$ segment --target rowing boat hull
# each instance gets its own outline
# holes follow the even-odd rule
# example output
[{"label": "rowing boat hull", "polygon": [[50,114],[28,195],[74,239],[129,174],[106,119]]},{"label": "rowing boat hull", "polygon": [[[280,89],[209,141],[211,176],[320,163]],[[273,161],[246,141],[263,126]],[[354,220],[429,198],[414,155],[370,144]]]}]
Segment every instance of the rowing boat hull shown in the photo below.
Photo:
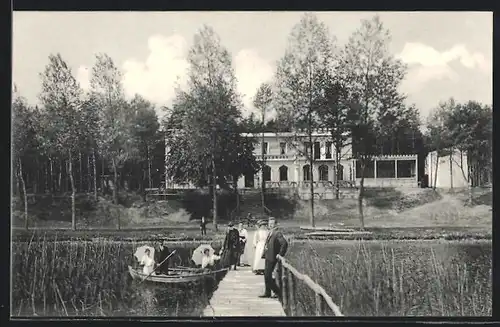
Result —
[{"label": "rowing boat hull", "polygon": [[187,271],[185,272],[178,272],[171,275],[157,275],[153,274],[149,276],[135,269],[130,266],[128,266],[129,273],[133,279],[144,281],[147,277],[146,281],[151,282],[169,284],[179,284],[197,282],[201,281],[207,278],[214,278],[216,275],[228,270],[226,269],[228,268],[215,271],[211,271],[202,273],[195,273]]}]

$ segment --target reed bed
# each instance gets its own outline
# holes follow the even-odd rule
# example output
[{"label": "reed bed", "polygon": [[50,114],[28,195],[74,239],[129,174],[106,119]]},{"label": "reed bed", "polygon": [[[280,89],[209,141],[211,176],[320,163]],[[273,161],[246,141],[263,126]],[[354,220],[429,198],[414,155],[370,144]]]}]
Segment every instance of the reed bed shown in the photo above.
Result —
[{"label": "reed bed", "polygon": [[[91,241],[68,240],[61,242],[54,238],[40,236],[27,242],[12,242],[12,306],[11,315],[16,316],[135,316],[149,316],[153,315],[170,316],[198,316],[205,306],[208,299],[215,286],[212,282],[195,287],[177,287],[141,285],[131,280],[128,274],[127,265],[132,265],[136,260],[133,255],[136,248],[149,242],[119,242],[102,239]],[[169,246],[171,250],[176,249],[178,253],[173,257],[177,264],[188,264],[193,250],[199,244],[180,243]]]},{"label": "reed bed", "polygon": [[[287,258],[298,270],[308,275],[325,289],[346,316],[490,316],[492,312],[492,283],[491,242],[431,242],[427,241],[377,242],[348,241],[330,242],[308,241],[310,242],[294,242],[291,246]],[[300,281],[297,285],[297,303],[298,315],[307,316],[315,315],[314,293]]]}]

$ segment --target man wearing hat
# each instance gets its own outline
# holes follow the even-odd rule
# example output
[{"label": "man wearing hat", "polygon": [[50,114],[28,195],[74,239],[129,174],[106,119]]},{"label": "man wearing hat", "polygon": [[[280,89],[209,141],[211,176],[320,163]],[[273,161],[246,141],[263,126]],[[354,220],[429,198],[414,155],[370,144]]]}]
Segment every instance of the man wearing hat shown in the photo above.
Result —
[{"label": "man wearing hat", "polygon": [[277,255],[284,256],[287,250],[288,246],[288,242],[284,237],[281,231],[278,231],[275,218],[270,217],[268,222],[269,232],[265,245],[264,253],[262,257],[265,259],[264,277],[265,283],[265,293],[259,297],[267,298],[271,296],[271,290],[281,299],[281,293],[273,277],[273,272],[275,268],[277,261]]},{"label": "man wearing hat", "polygon": [[155,252],[155,260],[156,262],[159,266],[157,270],[158,275],[159,274],[163,274],[168,275],[169,261],[169,259],[165,259],[170,255],[170,252],[167,246],[167,242],[165,241],[160,241],[159,247]]},{"label": "man wearing hat", "polygon": [[229,222],[228,226],[228,230],[226,235],[222,249],[225,259],[225,263],[229,265],[230,270],[232,265],[234,270],[236,270],[237,263],[240,252],[240,236],[238,230],[234,226],[233,222]]}]

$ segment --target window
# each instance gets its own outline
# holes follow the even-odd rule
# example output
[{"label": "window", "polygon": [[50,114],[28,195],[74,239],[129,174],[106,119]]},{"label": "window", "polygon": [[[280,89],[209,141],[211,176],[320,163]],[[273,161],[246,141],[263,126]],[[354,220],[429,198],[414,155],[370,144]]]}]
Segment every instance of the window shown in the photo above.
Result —
[{"label": "window", "polygon": [[264,154],[268,154],[268,142],[263,142],[263,152]]},{"label": "window", "polygon": [[264,182],[271,181],[271,167],[266,165],[265,167],[264,165],[263,172],[263,178]]},{"label": "window", "polygon": [[310,144],[309,142],[304,142],[304,152],[306,155],[307,156],[309,154]]},{"label": "window", "polygon": [[321,152],[320,147],[320,142],[314,142],[314,159],[320,159]]},{"label": "window", "polygon": [[328,181],[328,166],[324,165],[320,165],[322,166],[319,166],[319,180],[322,181]]},{"label": "window", "polygon": [[279,168],[280,180],[281,181],[288,181],[288,167],[284,165]]},{"label": "window", "polygon": [[311,177],[310,179],[310,170],[309,165],[305,165],[304,167],[303,165],[303,180],[306,181],[310,181]]},{"label": "window", "polygon": [[325,157],[327,159],[331,159],[332,157],[332,142],[326,142],[325,145],[326,150]]},{"label": "window", "polygon": [[280,154],[282,155],[286,154],[286,143],[284,142],[280,142]]}]

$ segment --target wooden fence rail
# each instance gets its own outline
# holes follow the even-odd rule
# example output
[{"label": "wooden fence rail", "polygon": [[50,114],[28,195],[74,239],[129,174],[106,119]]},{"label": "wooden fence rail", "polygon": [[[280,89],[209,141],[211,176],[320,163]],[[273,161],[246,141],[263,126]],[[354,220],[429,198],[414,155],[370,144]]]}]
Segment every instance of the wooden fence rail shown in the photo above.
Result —
[{"label": "wooden fence rail", "polygon": [[277,269],[279,278],[278,281],[279,282],[282,294],[282,298],[284,309],[288,316],[293,316],[297,313],[296,281],[299,280],[305,283],[310,289],[314,291],[315,295],[316,316],[325,316],[325,303],[329,307],[335,316],[343,316],[340,309],[322,287],[315,282],[307,275],[300,273],[291,265],[287,262],[285,258],[278,255],[278,264]]}]

